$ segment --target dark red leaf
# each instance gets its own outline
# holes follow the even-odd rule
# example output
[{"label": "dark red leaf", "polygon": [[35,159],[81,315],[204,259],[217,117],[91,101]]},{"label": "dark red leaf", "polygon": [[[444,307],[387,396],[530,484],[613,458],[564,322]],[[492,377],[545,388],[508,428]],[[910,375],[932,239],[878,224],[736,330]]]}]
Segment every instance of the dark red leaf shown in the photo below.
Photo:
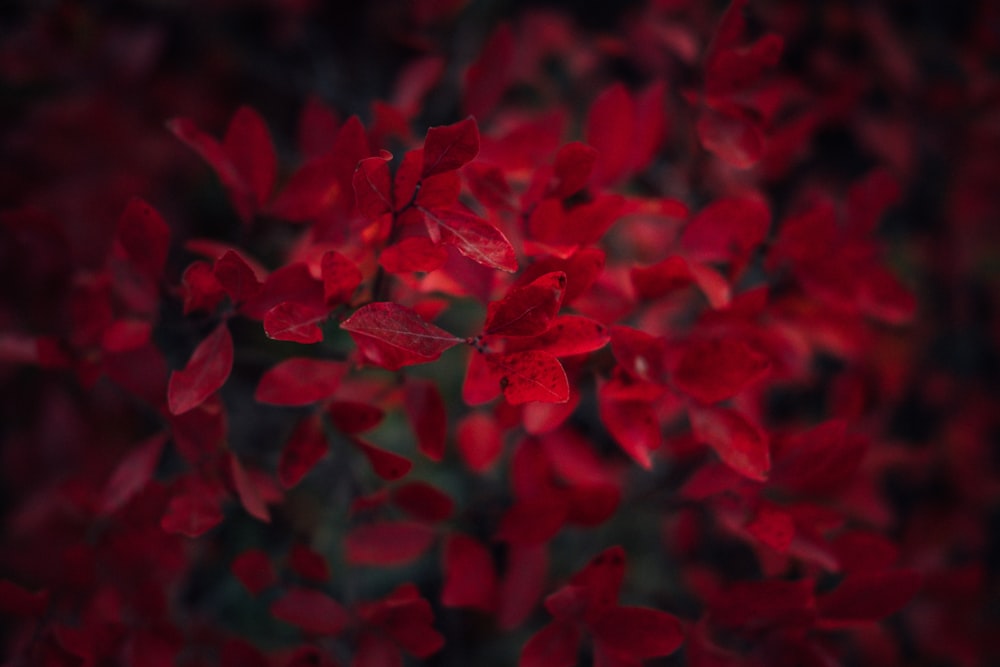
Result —
[{"label": "dark red leaf", "polygon": [[568,508],[561,497],[553,496],[543,496],[519,501],[509,508],[501,518],[494,539],[518,545],[528,545],[544,543],[553,538],[564,525]]},{"label": "dark red leaf", "polygon": [[789,513],[769,503],[762,503],[757,509],[752,521],[746,527],[748,532],[763,544],[773,549],[779,553],[787,553],[790,546],[795,536],[795,526],[793,518]]},{"label": "dark red leaf", "polygon": [[437,359],[442,352],[459,343],[461,339],[425,321],[413,309],[391,302],[378,302],[368,304],[359,309],[349,318],[341,323],[341,327],[349,332],[366,359],[370,362],[390,370],[397,370],[403,366],[428,362]]},{"label": "dark red leaf", "polygon": [[626,660],[642,661],[650,658],[669,655],[678,649],[682,643],[684,635],[680,621],[668,613],[644,607],[617,607],[604,614],[592,626],[596,649]]},{"label": "dark red leaf", "polygon": [[819,626],[826,628],[841,628],[858,626],[877,621],[898,611],[905,606],[918,591],[922,583],[922,576],[914,570],[897,570],[893,571],[860,572],[849,574],[836,589],[818,598]]},{"label": "dark red leaf", "polygon": [[561,306],[567,281],[566,274],[561,272],[553,272],[539,277],[527,285],[513,287],[502,300],[489,303],[483,333],[490,335],[515,336],[535,336],[545,332]]},{"label": "dark red leaf", "polygon": [[452,534],[447,540],[444,550],[442,568],[445,578],[441,594],[441,604],[451,607],[469,607],[489,612],[494,608],[497,582],[493,561],[488,549],[474,539],[462,534]]},{"label": "dark red leaf", "polygon": [[771,214],[769,205],[762,198],[743,196],[718,200],[701,210],[686,226],[681,238],[681,244],[689,250],[691,259],[703,262],[731,262],[734,266],[734,272],[740,271],[753,251],[764,241],[770,226]]},{"label": "dark red leaf", "polygon": [[291,358],[279,363],[264,373],[259,382],[254,397],[259,402],[276,405],[291,406],[307,405],[325,399],[334,393],[347,369],[346,365],[342,362],[308,358]]},{"label": "dark red leaf", "polygon": [[582,633],[575,624],[554,621],[544,627],[530,638],[522,650],[518,667],[573,667],[577,664],[577,655]]},{"label": "dark red leaf", "polygon": [[198,406],[224,385],[232,369],[234,354],[233,343],[227,324],[223,322],[197,346],[184,369],[173,372],[170,377],[167,396],[170,413],[174,415],[181,415]]},{"label": "dark red leaf", "polygon": [[448,256],[446,248],[440,245],[436,245],[426,237],[420,236],[406,238],[395,244],[385,248],[379,255],[379,264],[387,271],[391,273],[428,272],[440,268],[446,261]]},{"label": "dark red leaf", "polygon": [[741,474],[753,480],[766,481],[770,467],[770,457],[768,439],[763,431],[740,414],[732,410],[724,408],[692,408],[688,410],[695,438],[714,449],[722,461]]},{"label": "dark red leaf", "polygon": [[278,304],[266,312],[263,319],[263,324],[266,335],[271,339],[308,344],[317,343],[323,341],[323,332],[317,324],[328,317],[329,312],[296,302],[289,301]]},{"label": "dark red leaf", "polygon": [[362,525],[350,530],[344,541],[345,557],[348,563],[383,566],[396,566],[409,563],[420,557],[430,546],[434,538],[433,529],[421,523],[406,521],[384,521],[377,523]]},{"label": "dark red leaf", "polygon": [[415,433],[419,450],[432,461],[439,461],[443,458],[447,433],[447,416],[445,403],[435,382],[410,378],[406,383],[404,391],[404,405],[409,419]]},{"label": "dark red leaf", "polygon": [[484,358],[492,373],[497,377],[505,398],[512,406],[531,401],[558,403],[566,402],[569,398],[569,385],[565,371],[557,358],[546,352],[532,350],[499,355],[487,354]]},{"label": "dark red leaf", "polygon": [[163,273],[169,249],[170,237],[170,229],[162,217],[151,205],[139,198],[134,198],[129,201],[118,222],[115,239],[128,260],[148,277],[158,279]]},{"label": "dark red leaf", "polygon": [[105,515],[117,511],[146,486],[152,478],[167,438],[166,434],[161,433],[151,437],[138,444],[119,462],[105,487],[100,506],[100,512]]},{"label": "dark red leaf", "polygon": [[751,167],[761,159],[764,149],[764,138],[760,129],[746,114],[731,107],[725,111],[704,108],[697,122],[696,128],[699,139],[704,147],[732,166],[742,169]]},{"label": "dark red leaf", "polygon": [[282,450],[278,465],[278,478],[280,482],[286,489],[291,488],[298,484],[304,477],[329,451],[328,443],[318,416],[313,415],[304,418],[298,422]]},{"label": "dark red leaf", "polygon": [[223,256],[216,260],[213,270],[216,279],[234,304],[241,304],[253,298],[259,294],[263,286],[255,272],[248,262],[238,252],[228,249]]},{"label": "dark red leaf", "polygon": [[599,155],[595,171],[595,182],[600,185],[609,185],[621,179],[630,165],[630,159],[633,148],[635,127],[635,103],[629,91],[619,82],[606,89],[594,100],[587,117],[586,132],[587,143],[595,148]]},{"label": "dark red leaf", "polygon": [[624,549],[618,545],[606,549],[596,556],[580,571],[571,578],[570,584],[584,588],[588,602],[587,612],[589,617],[595,619],[610,609],[617,607],[617,602],[625,571],[626,562]]},{"label": "dark red leaf", "polygon": [[516,271],[518,266],[515,250],[503,233],[488,222],[472,214],[460,210],[438,209],[431,210],[421,209],[430,221],[439,228],[441,241],[453,246],[463,255],[484,266],[510,272]]},{"label": "dark red leaf", "polygon": [[609,328],[597,321],[590,318],[578,315],[556,315],[546,332],[526,342],[533,349],[547,352],[557,357],[569,356],[588,353],[604,347],[610,340],[610,332]]},{"label": "dark red leaf", "polygon": [[352,438],[352,442],[361,449],[371,465],[373,470],[378,476],[387,481],[394,481],[406,475],[412,467],[412,463],[406,458],[395,453],[378,448],[357,438]]},{"label": "dark red leaf", "polygon": [[184,315],[199,311],[212,312],[227,294],[216,278],[212,266],[201,260],[194,262],[187,267],[182,275],[181,292],[183,300]]},{"label": "dark red leaf", "polygon": [[355,263],[340,253],[333,251],[328,251],[321,257],[321,271],[323,283],[324,300],[327,306],[331,306],[343,303],[349,303],[356,289],[364,277]]},{"label": "dark red leaf", "polygon": [[444,492],[425,482],[411,482],[395,488],[392,495],[394,503],[402,510],[416,519],[431,523],[436,523],[448,519],[454,511],[454,501]]},{"label": "dark red leaf", "polygon": [[447,208],[455,205],[458,201],[461,189],[461,181],[457,171],[449,171],[422,180],[415,202],[417,206],[426,209]]},{"label": "dark red leaf", "polygon": [[231,565],[231,571],[240,581],[252,595],[257,595],[277,582],[277,578],[269,557],[265,552],[259,549],[249,549],[238,556]]},{"label": "dark red leaf", "polygon": [[198,128],[194,121],[188,118],[175,118],[167,121],[167,128],[177,137],[209,164],[227,190],[232,204],[243,223],[249,223],[256,208],[256,195],[222,144]]},{"label": "dark red leaf", "polygon": [[508,24],[504,23],[499,26],[484,44],[478,57],[465,73],[462,106],[465,112],[476,118],[487,119],[502,99],[509,83],[511,63],[515,48],[513,32]]},{"label": "dark red leaf", "polygon": [[662,438],[660,423],[655,410],[649,402],[634,400],[618,400],[606,391],[600,391],[598,398],[598,407],[601,421],[625,453],[647,470],[652,467],[650,454],[661,446]]},{"label": "dark red leaf", "polygon": [[45,590],[33,592],[7,579],[0,579],[0,614],[15,616],[20,618],[38,616],[44,612],[48,605],[50,594]]},{"label": "dark red leaf", "polygon": [[256,207],[263,208],[266,204],[272,191],[277,171],[277,161],[273,144],[267,127],[260,115],[250,107],[243,106],[238,109],[231,121],[223,141],[223,148],[242,179],[254,194]]},{"label": "dark red leaf", "polygon": [[512,629],[520,625],[529,615],[541,597],[545,584],[548,558],[546,545],[510,545],[508,549],[506,571],[499,584],[498,591],[496,615],[498,625],[503,629]]},{"label": "dark red leaf", "polygon": [[392,178],[389,167],[388,160],[392,158],[382,156],[363,159],[358,164],[353,176],[353,186],[357,207],[364,217],[374,222],[382,215],[393,212],[392,185]]},{"label": "dark red leaf", "polygon": [[553,197],[562,199],[572,196],[587,186],[599,155],[596,149],[581,142],[571,142],[561,147],[556,155],[553,167],[553,180],[549,187]]},{"label": "dark red leaf", "polygon": [[323,555],[301,544],[293,545],[289,554],[289,567],[302,578],[321,583],[329,580],[330,574],[328,562]]},{"label": "dark red leaf", "polygon": [[235,455],[230,452],[229,457],[231,474],[240,501],[247,513],[266,523],[270,523],[270,513],[255,480],[251,477]]},{"label": "dark red leaf", "polygon": [[223,521],[223,515],[219,506],[218,493],[203,482],[194,482],[172,497],[161,520],[161,526],[167,533],[178,533],[192,538],[200,536]]},{"label": "dark red leaf", "polygon": [[490,414],[479,412],[474,412],[464,416],[458,424],[456,438],[459,451],[470,470],[477,472],[482,472],[491,468],[501,454],[503,445],[503,433],[496,421]]},{"label": "dark red leaf", "polygon": [[335,427],[344,433],[352,435],[372,429],[380,423],[384,417],[384,412],[378,407],[365,403],[338,400],[331,403],[327,409],[327,413]]},{"label": "dark red leaf", "polygon": [[761,378],[770,368],[769,359],[739,339],[712,339],[694,341],[684,345],[671,369],[672,380],[681,391],[704,403],[715,403],[730,398]]},{"label": "dark red leaf", "polygon": [[428,131],[423,146],[423,165],[421,177],[425,178],[444,172],[457,169],[474,159],[478,153],[480,140],[478,128],[475,119],[470,117],[451,125],[431,127]]},{"label": "dark red leaf", "polygon": [[336,636],[350,623],[350,616],[342,606],[323,592],[299,587],[292,587],[270,605],[270,613],[275,618],[295,626],[308,634],[322,636]]}]

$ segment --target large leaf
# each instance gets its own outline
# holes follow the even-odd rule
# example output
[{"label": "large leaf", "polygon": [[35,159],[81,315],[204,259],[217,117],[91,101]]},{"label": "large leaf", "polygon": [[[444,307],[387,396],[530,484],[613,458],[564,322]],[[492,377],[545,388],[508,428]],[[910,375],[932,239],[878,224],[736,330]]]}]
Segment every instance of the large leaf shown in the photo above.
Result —
[{"label": "large leaf", "polygon": [[457,169],[474,159],[479,151],[480,138],[477,123],[471,116],[459,122],[446,126],[431,127],[428,131],[424,142],[422,178]]},{"label": "large leaf", "polygon": [[368,304],[359,309],[349,318],[341,323],[341,327],[349,332],[365,358],[373,364],[392,370],[397,370],[404,366],[429,362],[438,358],[441,353],[463,340],[427,322],[414,310],[392,302],[377,302]]},{"label": "large leaf", "polygon": [[460,210],[444,209],[421,209],[431,224],[436,226],[442,242],[453,246],[466,257],[482,265],[508,272],[515,272],[518,267],[515,250],[504,234],[498,229],[486,221],[472,214]]},{"label": "large leaf", "polygon": [[542,276],[527,285],[513,287],[502,300],[489,303],[483,333],[490,335],[515,336],[536,336],[546,331],[561,306],[567,281],[566,274],[562,272],[553,272]]}]

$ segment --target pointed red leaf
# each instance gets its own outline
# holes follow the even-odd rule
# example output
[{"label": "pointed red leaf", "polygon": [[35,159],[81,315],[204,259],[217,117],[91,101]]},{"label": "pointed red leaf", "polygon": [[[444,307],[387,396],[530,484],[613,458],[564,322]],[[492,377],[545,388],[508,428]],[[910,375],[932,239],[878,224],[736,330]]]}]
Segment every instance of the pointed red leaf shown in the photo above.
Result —
[{"label": "pointed red leaf", "polygon": [[764,137],[759,127],[744,113],[731,107],[725,111],[710,109],[703,110],[697,122],[696,128],[699,139],[704,147],[732,166],[742,169],[751,167],[761,159],[764,149]]},{"label": "pointed red leaf", "polygon": [[458,169],[475,158],[479,151],[480,137],[475,119],[471,116],[452,125],[431,127],[428,131],[423,146],[423,168],[420,177],[425,178],[444,172]]},{"label": "pointed red leaf", "polygon": [[500,628],[508,630],[519,626],[529,615],[542,595],[546,581],[547,559],[547,545],[510,545],[507,552],[506,571],[498,586],[496,618]]},{"label": "pointed red leaf", "polygon": [[530,638],[522,650],[518,667],[573,667],[577,664],[577,655],[581,637],[581,631],[575,624],[554,621],[544,627]]},{"label": "pointed red leaf", "polygon": [[500,355],[485,355],[484,358],[492,373],[497,376],[505,398],[512,406],[531,401],[558,403],[566,402],[569,398],[569,385],[565,371],[557,358],[547,352],[537,351],[527,351]]},{"label": "pointed red leaf", "polygon": [[392,495],[393,502],[403,511],[416,519],[430,523],[436,523],[448,519],[454,511],[454,501],[444,492],[425,482],[411,482],[395,488]]},{"label": "pointed red leaf", "polygon": [[213,270],[216,279],[234,304],[241,304],[253,298],[259,294],[263,287],[257,275],[246,259],[237,252],[232,250],[227,250],[223,256],[216,260]]},{"label": "pointed red leaf", "polygon": [[436,245],[425,236],[415,236],[406,238],[395,244],[385,248],[379,255],[379,264],[387,271],[391,273],[428,272],[439,268],[446,262],[448,255],[446,247],[440,245]]},{"label": "pointed red leaf", "polygon": [[275,618],[295,626],[308,634],[322,636],[336,636],[350,623],[350,616],[342,606],[326,594],[320,591],[297,587],[292,587],[270,605],[270,613]]},{"label": "pointed red leaf", "polygon": [[234,353],[233,342],[227,325],[224,321],[196,347],[188,363],[183,370],[174,371],[170,377],[167,396],[170,413],[174,415],[180,415],[198,406],[224,385],[232,369]]},{"label": "pointed red leaf", "polygon": [[240,554],[232,563],[230,568],[233,573],[252,595],[257,595],[278,581],[269,557],[265,552],[259,549],[250,549]]},{"label": "pointed red leaf", "polygon": [[305,579],[320,583],[328,581],[330,577],[329,565],[325,557],[320,553],[302,544],[293,545],[289,554],[289,566],[296,574]]},{"label": "pointed red leaf", "polygon": [[321,270],[325,304],[329,306],[344,303],[349,303],[355,291],[363,279],[363,275],[355,263],[340,253],[333,251],[328,251],[321,258]]},{"label": "pointed red leaf", "polygon": [[770,503],[762,503],[758,508],[752,520],[746,527],[748,532],[763,544],[773,549],[779,553],[787,553],[790,545],[795,536],[795,526],[793,518],[789,513]]},{"label": "pointed red leaf", "polygon": [[255,482],[234,454],[229,453],[230,470],[239,499],[247,513],[266,523],[270,523],[270,514],[266,504]]},{"label": "pointed red leaf", "polygon": [[364,356],[370,362],[390,370],[397,370],[403,366],[428,362],[437,359],[442,352],[459,343],[461,339],[427,322],[411,309],[393,302],[378,302],[368,304],[359,309],[349,318],[341,323],[341,327],[349,332]]},{"label": "pointed red leaf", "polygon": [[162,433],[153,436],[138,444],[119,462],[105,487],[100,506],[100,512],[105,515],[117,511],[144,488],[152,478],[167,438],[166,434]]},{"label": "pointed red leaf", "polygon": [[447,540],[444,550],[442,567],[445,579],[441,594],[441,604],[450,607],[469,607],[488,612],[492,611],[495,603],[496,587],[496,576],[493,560],[488,549],[474,539],[462,534],[452,534]]},{"label": "pointed red leaf", "polygon": [[199,260],[190,264],[184,271],[180,289],[183,301],[183,311],[185,315],[198,311],[212,312],[221,301],[227,295],[215,275],[212,266],[206,262]]},{"label": "pointed red leaf", "polygon": [[567,281],[566,274],[562,272],[553,272],[539,277],[527,285],[513,287],[502,300],[489,303],[483,333],[490,335],[515,336],[535,336],[545,332],[561,306]]},{"label": "pointed red leaf", "polygon": [[378,476],[387,481],[394,481],[406,475],[412,467],[412,463],[407,458],[386,450],[381,449],[357,438],[352,438],[352,442],[361,450],[368,460],[373,470]]},{"label": "pointed red leaf", "polygon": [[263,326],[266,334],[270,339],[309,344],[317,343],[323,341],[323,332],[317,324],[328,317],[328,312],[311,306],[291,301],[286,301],[275,306],[266,312],[263,319]]},{"label": "pointed red leaf", "polygon": [[596,649],[626,660],[642,661],[650,658],[669,655],[678,649],[682,643],[684,635],[680,621],[670,614],[651,608],[626,606],[614,608],[602,616],[592,627]]},{"label": "pointed red leaf", "polygon": [[356,564],[386,566],[396,566],[409,563],[420,557],[430,546],[434,538],[433,529],[421,523],[406,521],[385,521],[377,523],[361,525],[351,530],[344,539],[345,558],[349,563]]},{"label": "pointed red leaf", "polygon": [[491,114],[502,99],[508,85],[510,76],[510,69],[515,47],[513,32],[508,24],[504,23],[498,27],[484,44],[479,55],[466,72],[464,79],[464,88],[462,98],[462,107],[465,112],[476,118],[485,119]]},{"label": "pointed red leaf", "polygon": [[893,571],[860,572],[849,574],[836,589],[818,598],[817,602],[820,616],[818,623],[820,627],[829,628],[853,627],[877,621],[896,612],[905,606],[918,591],[922,583],[922,576],[914,570],[897,570]]},{"label": "pointed red leaf", "polygon": [[474,472],[482,472],[491,468],[501,454],[503,445],[503,432],[492,415],[481,412],[474,412],[467,415],[458,423],[456,438],[459,451],[467,466]]},{"label": "pointed red leaf", "polygon": [[556,154],[553,166],[553,180],[549,186],[553,197],[564,199],[570,197],[586,187],[599,156],[598,150],[581,142],[573,142],[563,145]]},{"label": "pointed red leaf", "polygon": [[319,418],[315,415],[311,415],[298,422],[281,452],[278,467],[278,478],[280,482],[286,489],[291,488],[298,484],[304,477],[330,450]]},{"label": "pointed red leaf", "polygon": [[425,178],[421,181],[420,188],[415,201],[416,206],[427,209],[439,209],[451,207],[457,203],[461,190],[461,180],[457,171],[449,171],[430,177]]},{"label": "pointed red leaf", "polygon": [[353,435],[372,429],[380,423],[384,417],[383,410],[370,404],[353,401],[338,401],[331,402],[327,409],[327,414],[335,427],[346,434]]},{"label": "pointed red leaf", "polygon": [[393,211],[392,188],[392,178],[388,162],[390,158],[380,156],[363,159],[359,162],[352,179],[357,207],[363,216],[370,221],[376,221],[380,216]]},{"label": "pointed red leaf", "polygon": [[601,614],[617,606],[620,589],[624,578],[626,563],[625,552],[622,547],[617,545],[606,549],[596,556],[581,570],[571,578],[570,584],[584,588],[588,601],[587,613],[590,618],[597,618]]},{"label": "pointed red leaf", "polygon": [[546,332],[526,342],[533,349],[547,352],[557,357],[569,356],[588,353],[604,347],[610,340],[610,329],[606,326],[595,320],[584,316],[567,314],[555,316]]},{"label": "pointed red leaf", "polygon": [[444,401],[436,384],[432,381],[413,379],[408,379],[404,391],[404,404],[407,414],[416,436],[419,450],[432,461],[439,461],[443,458],[447,433],[447,415]]},{"label": "pointed red leaf", "polygon": [[649,455],[660,447],[662,440],[660,423],[655,410],[649,402],[634,400],[617,400],[607,391],[600,391],[598,398],[598,407],[601,421],[625,453],[647,470],[653,466]]},{"label": "pointed red leaf", "polygon": [[635,129],[635,103],[629,91],[619,82],[606,89],[594,100],[587,117],[586,134],[587,143],[595,148],[599,155],[595,170],[595,181],[600,185],[612,184],[624,176],[629,166]]},{"label": "pointed red leaf", "polygon": [[161,520],[161,526],[167,533],[178,533],[192,538],[200,536],[223,521],[223,515],[219,505],[219,498],[216,491],[203,482],[193,481],[187,488],[172,497]]},{"label": "pointed red leaf", "polygon": [[272,191],[277,171],[277,160],[274,147],[266,124],[257,112],[249,107],[244,106],[239,108],[230,123],[223,141],[223,148],[244,182],[248,185],[255,197],[257,208],[264,208]]},{"label": "pointed red leaf", "polygon": [[708,445],[714,449],[722,461],[738,472],[752,480],[763,481],[767,479],[770,466],[770,456],[767,436],[761,429],[733,410],[722,408],[692,408],[688,411],[695,437],[701,442]]},{"label": "pointed red leaf", "polygon": [[214,138],[203,131],[190,118],[175,118],[167,121],[167,128],[179,139],[198,154],[215,172],[217,176],[227,190],[232,204],[243,223],[249,223],[256,207],[256,196],[251,187],[235,164],[223,145]]},{"label": "pointed red leaf", "polygon": [[556,535],[565,523],[568,508],[562,497],[551,495],[547,495],[518,501],[504,512],[493,539],[519,545],[529,545],[547,542]]},{"label": "pointed red leaf", "polygon": [[139,198],[134,198],[129,201],[118,222],[115,239],[130,262],[147,276],[157,280],[162,274],[167,260],[170,238],[170,229],[162,217],[151,205]]},{"label": "pointed red leaf", "polygon": [[275,405],[292,406],[307,405],[324,399],[330,396],[336,391],[347,368],[343,362],[306,358],[291,358],[279,363],[264,373],[258,384],[254,397],[259,402]]},{"label": "pointed red leaf", "polygon": [[715,403],[732,397],[765,375],[770,366],[769,359],[739,339],[711,339],[694,341],[685,345],[678,355],[671,372],[674,383],[683,392],[704,403]]},{"label": "pointed red leaf", "polygon": [[439,230],[442,242],[454,246],[461,254],[482,265],[512,273],[517,270],[518,265],[514,248],[502,232],[488,222],[472,214],[460,210],[440,209],[420,209]]}]

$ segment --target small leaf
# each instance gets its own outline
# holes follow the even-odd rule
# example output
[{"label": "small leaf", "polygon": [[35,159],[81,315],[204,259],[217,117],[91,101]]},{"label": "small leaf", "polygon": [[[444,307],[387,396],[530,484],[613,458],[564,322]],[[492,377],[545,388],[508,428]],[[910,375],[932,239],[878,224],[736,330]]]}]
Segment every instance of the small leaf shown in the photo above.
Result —
[{"label": "small leaf", "polygon": [[467,415],[458,423],[456,439],[459,451],[467,466],[474,472],[482,472],[491,468],[502,453],[503,443],[503,432],[492,415],[481,412],[474,412]]},{"label": "small leaf", "polygon": [[277,171],[277,160],[274,147],[266,124],[255,110],[244,105],[238,109],[230,123],[223,141],[223,148],[244,182],[248,185],[255,197],[256,207],[263,208],[266,204],[272,191]]},{"label": "small leaf", "polygon": [[472,214],[458,210],[440,209],[420,209],[439,229],[442,242],[454,246],[461,254],[482,265],[512,273],[517,270],[518,265],[514,248],[503,233],[488,222]]},{"label": "small leaf", "polygon": [[744,169],[751,167],[761,160],[764,150],[764,137],[759,127],[743,113],[733,108],[723,111],[704,109],[696,124],[697,135],[703,146],[733,167]]},{"label": "small leaf", "polygon": [[474,608],[489,612],[494,608],[497,582],[495,570],[489,550],[473,538],[460,534],[453,534],[448,539],[445,545],[442,568],[445,578],[441,594],[441,603],[445,606]]},{"label": "small leaf", "polygon": [[359,448],[368,460],[373,470],[378,476],[387,481],[394,481],[406,475],[412,467],[412,463],[409,459],[389,451],[378,448],[358,438],[351,438],[352,443]]},{"label": "small leaf", "polygon": [[179,493],[172,497],[160,522],[162,528],[169,533],[177,533],[193,538],[200,536],[223,521],[223,517],[217,492],[205,483],[191,478],[187,478],[191,483]]},{"label": "small leaf", "polygon": [[502,300],[489,303],[483,333],[490,335],[515,336],[535,336],[545,332],[561,306],[567,281],[566,274],[562,272],[553,272],[539,277],[527,285],[512,288]]},{"label": "small leaf", "polygon": [[572,667],[577,664],[577,655],[581,638],[581,630],[575,625],[567,622],[553,621],[532,636],[524,646],[519,660],[518,667]]},{"label": "small leaf", "polygon": [[275,306],[266,312],[263,319],[263,324],[266,335],[271,339],[308,344],[317,343],[323,341],[323,333],[317,323],[327,318],[329,312],[296,302],[286,301]]},{"label": "small leaf", "polygon": [[584,316],[567,314],[555,316],[546,332],[525,342],[532,349],[547,352],[557,357],[571,356],[590,352],[604,347],[610,340],[610,331],[608,327],[595,320]]},{"label": "small leaf", "polygon": [[824,628],[837,628],[854,627],[877,621],[903,608],[918,591],[922,582],[922,576],[914,570],[897,570],[893,571],[863,572],[849,574],[836,589],[818,598],[817,603],[820,617],[817,624]]},{"label": "small leaf", "polygon": [[166,264],[170,240],[170,229],[162,217],[151,205],[139,198],[134,198],[129,201],[118,222],[115,240],[131,263],[150,278],[157,279],[162,275]]},{"label": "small leaf", "polygon": [[569,385],[565,371],[557,359],[549,353],[534,350],[501,355],[485,355],[485,361],[495,375],[499,377],[499,382],[505,398],[512,406],[530,401],[557,403],[566,402],[569,398]]},{"label": "small leaf", "polygon": [[342,362],[308,358],[291,358],[279,363],[264,373],[259,382],[254,397],[258,402],[285,406],[298,406],[307,405],[325,399],[334,393],[347,369],[346,365]]},{"label": "small leaf", "polygon": [[379,256],[379,263],[386,271],[396,274],[414,272],[428,272],[439,268],[444,265],[448,257],[447,247],[435,244],[425,236],[414,236],[403,239],[397,243],[383,249]]},{"label": "small leaf", "polygon": [[442,352],[459,343],[461,339],[425,321],[414,310],[392,302],[377,302],[368,304],[359,309],[349,318],[341,323],[341,327],[349,332],[366,359],[372,363],[391,370],[397,370],[403,366],[428,362],[437,359]]},{"label": "small leaf", "polygon": [[167,397],[170,414],[181,415],[198,406],[224,385],[232,369],[234,353],[232,337],[224,321],[204,340],[198,345],[184,369],[172,373],[169,381]]},{"label": "small leaf", "polygon": [[419,450],[432,461],[441,461],[444,455],[447,432],[447,415],[445,405],[437,386],[434,382],[409,378],[404,388],[404,404],[406,412],[415,433]]},{"label": "small leaf", "polygon": [[384,412],[376,406],[355,401],[344,401],[338,400],[330,403],[327,409],[327,414],[335,427],[346,434],[353,435],[372,429],[380,423],[384,417]]},{"label": "small leaf", "polygon": [[683,347],[671,372],[673,380],[680,390],[703,403],[716,403],[732,397],[762,377],[770,367],[769,359],[738,339],[694,340]]},{"label": "small leaf", "polygon": [[692,408],[688,411],[695,437],[715,450],[722,461],[744,476],[756,481],[766,481],[770,466],[770,457],[768,439],[761,429],[733,410],[722,408]]},{"label": "small leaf", "polygon": [[229,452],[230,470],[239,499],[245,510],[252,516],[266,523],[270,523],[270,514],[266,504],[255,482],[247,472],[235,455]]},{"label": "small leaf", "polygon": [[328,251],[321,258],[321,271],[323,282],[324,301],[327,306],[350,302],[355,291],[363,279],[363,275],[355,263],[340,253],[333,251]]},{"label": "small leaf", "polygon": [[397,566],[412,562],[421,556],[430,546],[434,538],[434,533],[432,529],[423,524],[409,521],[384,521],[377,523],[361,525],[351,530],[344,539],[345,558],[349,563],[356,564],[386,566]]},{"label": "small leaf", "polygon": [[277,582],[277,578],[268,555],[260,549],[250,549],[240,554],[233,562],[230,567],[231,571],[251,594],[256,596]]},{"label": "small leaf", "polygon": [[425,482],[410,482],[397,487],[392,494],[393,502],[406,513],[416,519],[430,523],[435,523],[446,520],[454,513],[454,501],[444,492]]},{"label": "small leaf", "polygon": [[568,198],[586,187],[599,155],[596,149],[579,141],[569,143],[561,147],[557,153],[553,166],[554,178],[550,186],[552,196],[562,199]]},{"label": "small leaf", "polygon": [[621,448],[634,460],[647,470],[652,467],[650,453],[659,448],[662,441],[660,422],[651,403],[637,400],[616,400],[606,391],[600,391],[598,399],[599,414],[601,421]]},{"label": "small leaf", "polygon": [[259,294],[263,286],[253,269],[246,260],[237,251],[227,250],[223,256],[216,260],[213,270],[216,279],[234,304],[241,304],[253,298]]},{"label": "small leaf", "polygon": [[458,169],[475,158],[479,151],[480,137],[475,119],[471,116],[453,125],[432,127],[428,130],[423,147],[423,166],[421,177],[426,178],[435,174]]},{"label": "small leaf", "polygon": [[104,490],[99,511],[104,515],[117,511],[144,488],[152,478],[167,438],[166,434],[161,433],[151,437],[136,445],[117,465]]},{"label": "small leaf", "polygon": [[360,161],[354,173],[352,181],[357,207],[365,218],[373,222],[378,220],[380,216],[393,211],[392,196],[392,179],[389,167],[388,160],[384,157],[371,157]]},{"label": "small leaf", "polygon": [[594,100],[587,117],[586,136],[587,143],[595,148],[599,155],[595,171],[597,183],[601,185],[609,185],[622,178],[629,166],[635,130],[635,101],[623,84],[619,82],[604,91]]},{"label": "small leaf", "polygon": [[350,616],[342,606],[323,592],[299,587],[292,587],[270,605],[270,613],[275,618],[295,626],[308,634],[322,636],[336,636],[350,623]]},{"label": "small leaf", "polygon": [[278,465],[278,478],[281,484],[287,489],[294,487],[302,480],[329,451],[328,444],[319,419],[315,414],[304,418],[298,422],[282,450]]},{"label": "small leaf", "polygon": [[595,639],[596,649],[626,660],[640,661],[656,657],[669,655],[676,651],[683,642],[683,631],[680,621],[675,617],[665,612],[650,608],[622,606],[613,609],[602,616],[593,626],[592,631]]}]

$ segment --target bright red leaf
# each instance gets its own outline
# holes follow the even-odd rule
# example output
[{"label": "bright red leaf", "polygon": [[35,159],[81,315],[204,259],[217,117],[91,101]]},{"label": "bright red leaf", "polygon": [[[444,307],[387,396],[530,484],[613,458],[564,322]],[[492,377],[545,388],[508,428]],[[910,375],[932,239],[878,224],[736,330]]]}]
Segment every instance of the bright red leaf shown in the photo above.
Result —
[{"label": "bright red leaf", "polygon": [[505,398],[510,404],[515,405],[531,401],[561,403],[569,400],[569,385],[565,371],[555,356],[545,352],[531,350],[500,355],[486,354],[484,358],[492,373],[497,377]]},{"label": "bright red leaf", "polygon": [[170,413],[174,415],[181,415],[198,406],[224,385],[232,369],[234,353],[233,343],[227,324],[223,322],[197,346],[184,369],[173,372],[170,377],[167,396]]},{"label": "bright red leaf", "polygon": [[286,359],[265,372],[258,383],[254,396],[256,401],[273,405],[294,406],[307,405],[327,398],[333,394],[340,385],[341,379],[347,370],[347,366],[342,362],[301,357]]},{"label": "bright red leaf", "polygon": [[263,324],[266,335],[271,339],[308,344],[317,343],[323,341],[323,333],[318,324],[328,317],[327,311],[296,302],[289,301],[278,304],[266,312],[263,319]]},{"label": "bright red leaf", "polygon": [[752,480],[763,481],[767,479],[770,467],[770,456],[768,439],[764,432],[745,417],[734,410],[723,408],[692,408],[688,411],[693,431],[696,438],[714,449],[722,461],[738,472]]},{"label": "bright red leaf", "polygon": [[349,318],[341,323],[341,327],[351,334],[366,360],[389,370],[397,370],[403,366],[428,362],[437,359],[442,352],[459,343],[461,339],[427,322],[411,309],[393,302],[379,302],[368,304],[359,309]]},{"label": "bright red leaf", "polygon": [[502,300],[489,303],[483,333],[489,335],[516,336],[535,336],[545,332],[561,306],[567,281],[566,274],[560,271],[543,275],[526,285],[513,287]]},{"label": "bright red leaf", "polygon": [[420,177],[425,178],[440,173],[457,169],[474,159],[479,151],[479,131],[475,120],[471,116],[453,125],[431,127],[428,131],[423,146],[423,167]]}]

